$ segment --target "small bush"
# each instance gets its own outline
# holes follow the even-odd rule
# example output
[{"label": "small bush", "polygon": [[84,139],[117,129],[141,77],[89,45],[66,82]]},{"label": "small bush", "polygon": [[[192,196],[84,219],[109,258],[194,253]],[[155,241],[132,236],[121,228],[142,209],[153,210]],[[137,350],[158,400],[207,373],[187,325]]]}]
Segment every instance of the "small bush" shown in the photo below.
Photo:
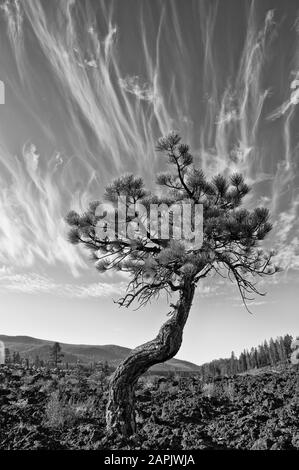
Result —
[{"label": "small bush", "polygon": [[157,378],[154,376],[142,376],[138,381],[138,389],[145,391],[154,389],[157,385]]},{"label": "small bush", "polygon": [[212,383],[207,383],[203,385],[202,390],[203,397],[204,396],[211,398],[216,396],[216,388],[215,384],[211,382]]},{"label": "small bush", "polygon": [[75,400],[74,398],[67,400],[60,397],[59,391],[56,391],[51,394],[48,402],[45,408],[45,416],[44,423],[47,427],[56,428],[62,428],[67,425],[72,425],[79,421],[93,416],[96,412],[96,397],[90,397],[83,401],[81,400]]},{"label": "small bush", "polygon": [[231,401],[233,401],[235,394],[235,387],[233,383],[231,382],[223,384],[223,392],[226,397]]},{"label": "small bush", "polygon": [[202,395],[211,398],[223,399],[227,399],[231,401],[234,399],[234,394],[235,392],[233,383],[220,382],[214,383],[216,382],[211,382],[203,385],[202,390]]},{"label": "small bush", "polygon": [[76,409],[69,403],[59,397],[59,393],[60,392],[56,391],[51,394],[48,402],[45,409],[45,425],[52,428],[61,428],[68,424],[73,424],[77,417]]},{"label": "small bush", "polygon": [[64,405],[62,401],[59,397],[59,392],[56,391],[51,393],[49,400],[45,408],[45,416],[44,423],[47,427],[54,428],[61,428],[64,426],[66,418],[66,411]]}]

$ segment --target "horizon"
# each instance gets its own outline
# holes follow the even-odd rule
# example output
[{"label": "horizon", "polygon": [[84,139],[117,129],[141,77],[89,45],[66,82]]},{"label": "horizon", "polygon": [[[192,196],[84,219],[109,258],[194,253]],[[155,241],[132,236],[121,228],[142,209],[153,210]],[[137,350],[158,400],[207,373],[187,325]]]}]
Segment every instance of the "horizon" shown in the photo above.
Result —
[{"label": "horizon", "polygon": [[164,297],[135,312],[134,307],[120,309],[112,302],[124,292],[127,278],[117,273],[106,275],[98,273],[83,250],[68,243],[64,218],[70,209],[84,211],[90,202],[101,198],[104,189],[114,177],[130,172],[142,176],[148,188],[153,191],[155,173],[165,170],[165,164],[154,148],[158,139],[174,129],[179,131],[184,142],[190,145],[195,161],[209,177],[219,172],[228,175],[239,170],[253,189],[244,202],[249,210],[259,205],[270,210],[273,229],[262,245],[277,250],[277,261],[284,271],[270,279],[260,280],[259,287],[268,294],[249,303],[251,314],[244,309],[236,287],[219,276],[206,278],[199,285],[184,332],[183,343],[176,358],[200,364],[256,346],[262,342],[288,333],[295,337],[299,335],[298,305],[299,233],[298,109],[299,97],[299,49],[298,2],[273,0],[250,1],[228,0],[224,4],[213,0],[190,1],[187,8],[178,0],[166,3],[158,0],[130,0],[131,11],[121,0],[81,0],[80,5],[73,0],[57,1],[33,0],[29,2],[5,2],[0,5],[0,93],[4,103],[0,102],[0,319],[1,331],[8,335],[54,338],[61,343],[95,345],[123,345],[133,348],[153,338],[167,319],[170,304]]},{"label": "horizon", "polygon": [[[108,347],[118,347],[132,350],[134,348],[129,348],[128,346],[117,344],[105,344],[83,343],[71,343],[60,340],[57,338],[47,339],[49,338],[39,338],[28,335],[16,335],[4,334],[0,332],[0,337],[6,336],[10,338],[26,338],[35,339],[39,341],[51,342],[52,343],[58,342],[60,345],[83,346]],[[253,348],[256,348],[262,344],[266,341],[268,344],[271,339],[275,340],[280,337],[284,337],[287,335],[291,335],[294,341],[297,337],[287,332],[279,336],[272,338],[265,338],[261,343],[253,345],[246,347],[239,351],[233,351],[237,359],[244,350],[249,351]],[[200,366],[206,363],[197,363],[179,356],[179,354],[172,359],[177,359],[185,362],[189,362],[199,366]],[[216,361],[222,359],[229,359],[230,355],[229,353],[227,356],[220,357],[216,357],[213,359],[206,362],[211,362]],[[4,346],[5,348],[5,341]]]}]

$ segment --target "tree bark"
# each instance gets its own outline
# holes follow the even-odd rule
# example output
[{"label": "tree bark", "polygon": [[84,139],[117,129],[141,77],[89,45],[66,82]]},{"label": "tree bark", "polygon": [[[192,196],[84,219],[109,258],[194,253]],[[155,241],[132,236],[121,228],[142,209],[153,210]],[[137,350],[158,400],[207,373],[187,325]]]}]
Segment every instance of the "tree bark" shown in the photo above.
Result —
[{"label": "tree bark", "polygon": [[191,280],[185,282],[182,288],[178,302],[174,307],[174,311],[171,317],[161,328],[156,338],[134,349],[124,361],[118,366],[111,379],[109,391],[109,396],[106,414],[107,430],[108,434],[119,434],[124,437],[130,436],[136,432],[135,409],[135,389],[137,382],[141,375],[147,371],[151,366],[168,360],[175,356],[179,350],[182,342],[183,330],[190,311],[194,295],[195,286]]}]

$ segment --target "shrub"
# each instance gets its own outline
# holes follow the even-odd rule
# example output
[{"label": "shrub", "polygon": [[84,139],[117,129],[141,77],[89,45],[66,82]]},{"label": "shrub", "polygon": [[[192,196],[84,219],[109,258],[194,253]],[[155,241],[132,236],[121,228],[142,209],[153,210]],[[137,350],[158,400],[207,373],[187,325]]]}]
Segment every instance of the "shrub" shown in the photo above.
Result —
[{"label": "shrub", "polygon": [[211,382],[204,384],[202,388],[202,395],[211,398],[223,399],[227,399],[231,401],[234,399],[234,395],[235,391],[234,388],[234,384],[230,382],[229,383],[225,382]]},{"label": "shrub", "polygon": [[204,384],[202,388],[202,392],[203,396],[205,396],[211,398],[216,396],[216,387],[214,383],[211,382],[209,383]]},{"label": "shrub", "polygon": [[55,391],[51,393],[48,403],[47,402],[45,409],[45,416],[44,423],[47,427],[56,428],[61,428],[64,426],[66,418],[66,411],[64,405],[62,401],[59,397],[59,391]]},{"label": "shrub", "polygon": [[62,428],[67,425],[71,425],[86,418],[89,418],[95,414],[96,410],[95,401],[97,400],[93,397],[90,397],[83,401],[72,398],[68,400],[60,397],[59,391],[55,391],[51,393],[48,403],[47,402],[45,409],[45,416],[44,423],[47,427],[56,428]]},{"label": "shrub", "polygon": [[228,382],[230,383],[224,383],[223,386],[223,391],[225,396],[231,401],[233,401],[235,394],[235,387],[233,382]]}]

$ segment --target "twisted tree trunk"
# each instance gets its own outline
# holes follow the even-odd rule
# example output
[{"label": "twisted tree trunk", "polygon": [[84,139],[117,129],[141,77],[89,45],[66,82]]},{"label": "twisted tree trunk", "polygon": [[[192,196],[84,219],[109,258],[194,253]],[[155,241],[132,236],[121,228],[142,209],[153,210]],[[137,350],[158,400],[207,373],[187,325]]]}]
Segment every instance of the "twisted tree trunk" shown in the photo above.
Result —
[{"label": "twisted tree trunk", "polygon": [[129,355],[117,368],[110,382],[109,396],[106,414],[107,430],[109,434],[119,434],[125,437],[136,433],[135,408],[135,387],[140,376],[148,370],[151,366],[168,360],[175,356],[179,350],[182,342],[183,331],[193,300],[195,287],[191,280],[184,284],[181,291],[179,299],[174,308],[174,312],[172,316],[161,328],[156,338],[134,349]]}]

